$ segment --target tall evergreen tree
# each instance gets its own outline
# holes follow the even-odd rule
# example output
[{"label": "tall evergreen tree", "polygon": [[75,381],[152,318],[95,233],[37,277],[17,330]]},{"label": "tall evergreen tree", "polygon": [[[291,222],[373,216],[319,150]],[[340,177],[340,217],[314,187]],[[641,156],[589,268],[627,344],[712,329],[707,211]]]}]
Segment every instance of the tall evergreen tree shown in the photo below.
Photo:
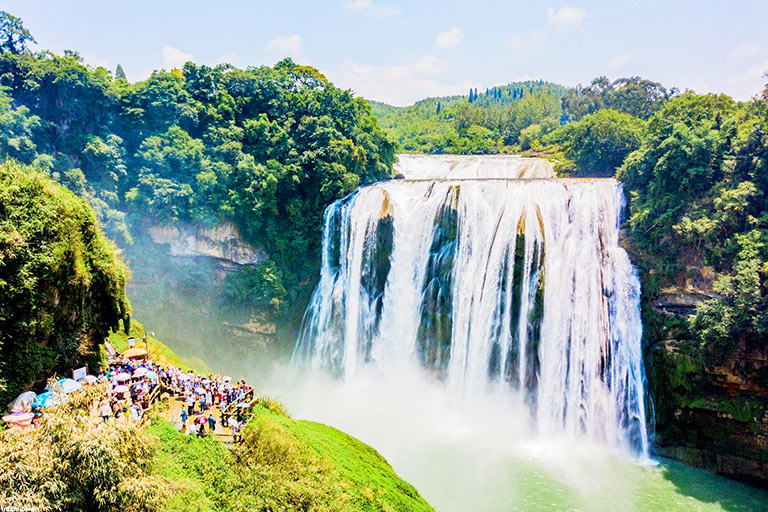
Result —
[{"label": "tall evergreen tree", "polygon": [[115,73],[115,78],[118,79],[122,79],[127,80],[126,76],[122,67],[120,64],[118,64]]}]

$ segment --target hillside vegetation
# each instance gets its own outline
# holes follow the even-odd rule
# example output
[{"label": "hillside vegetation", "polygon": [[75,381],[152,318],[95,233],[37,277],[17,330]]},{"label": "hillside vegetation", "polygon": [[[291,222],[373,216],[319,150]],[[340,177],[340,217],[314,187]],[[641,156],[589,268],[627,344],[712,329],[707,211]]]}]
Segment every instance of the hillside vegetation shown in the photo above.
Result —
[{"label": "hillside vegetation", "polygon": [[394,152],[366,102],[334,86],[314,68],[297,65],[288,58],[275,65],[238,69],[226,64],[213,67],[188,63],[178,69],[155,71],[147,80],[129,84],[122,73],[86,66],[77,52],[67,51],[62,55],[30,51],[31,35],[19,23],[6,23],[2,40],[14,41],[13,47],[0,47],[0,157],[8,156],[35,166],[89,201],[108,234],[125,250],[140,269],[144,250],[131,250],[147,225],[189,224],[209,227],[228,220],[235,224],[244,240],[264,248],[268,257],[257,269],[246,268],[218,290],[231,305],[236,302],[279,314],[294,304],[301,290],[309,286],[319,266],[320,231],[324,207],[361,185],[391,176]]},{"label": "hillside vegetation", "polygon": [[112,242],[104,236],[93,212],[86,201],[32,168],[13,162],[0,163],[0,403],[5,404],[23,389],[46,378],[55,371],[67,373],[73,366],[88,363],[94,368],[99,360],[99,345],[112,329],[118,329],[121,320],[127,321],[130,307],[125,291],[127,271]]}]

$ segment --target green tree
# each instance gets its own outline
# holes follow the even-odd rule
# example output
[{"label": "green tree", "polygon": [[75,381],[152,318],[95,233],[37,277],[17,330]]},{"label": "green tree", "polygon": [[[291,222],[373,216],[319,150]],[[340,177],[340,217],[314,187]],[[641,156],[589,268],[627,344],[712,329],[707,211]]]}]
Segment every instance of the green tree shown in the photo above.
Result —
[{"label": "green tree", "polygon": [[121,65],[122,64],[118,64],[115,73],[115,77],[116,79],[120,79],[127,80],[125,73]]},{"label": "green tree", "polygon": [[0,52],[7,52],[17,55],[23,53],[27,50],[27,44],[36,42],[28,30],[23,25],[22,20],[5,11],[0,11]]},{"label": "green tree", "polygon": [[567,156],[576,162],[578,174],[586,176],[613,176],[616,170],[630,153],[640,148],[646,132],[646,125],[642,120],[615,110],[601,110],[585,117],[579,122],[566,125],[550,135],[548,141],[561,144]]}]

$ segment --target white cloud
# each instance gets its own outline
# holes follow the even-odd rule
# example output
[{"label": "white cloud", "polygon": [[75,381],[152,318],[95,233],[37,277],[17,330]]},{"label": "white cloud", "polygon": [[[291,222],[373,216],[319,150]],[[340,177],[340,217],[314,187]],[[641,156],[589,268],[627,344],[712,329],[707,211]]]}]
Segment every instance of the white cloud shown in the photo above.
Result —
[{"label": "white cloud", "polygon": [[238,54],[234,53],[233,54],[223,55],[217,58],[216,64],[230,64],[235,67],[241,67],[242,63],[241,57]]},{"label": "white cloud", "polygon": [[414,60],[410,65],[411,69],[417,74],[430,75],[436,75],[453,70],[455,66],[453,62],[447,59],[442,59],[432,55],[426,55]]},{"label": "white cloud", "polygon": [[545,33],[541,31],[535,31],[528,37],[512,36],[503,42],[502,46],[503,48],[513,52],[521,52],[532,48],[537,45],[546,43],[548,39]]},{"label": "white cloud", "polygon": [[348,9],[353,10],[358,10],[370,8],[372,5],[372,0],[351,0],[346,4]]},{"label": "white cloud", "polygon": [[102,67],[106,69],[110,70],[114,72],[114,69],[111,69],[111,64],[105,59],[96,55],[92,54],[83,54],[82,57],[84,62],[89,65],[95,67]]},{"label": "white cloud", "polygon": [[622,69],[629,65],[633,59],[629,54],[623,53],[614,56],[606,64],[609,69],[616,70]]},{"label": "white cloud", "polygon": [[442,66],[447,62],[430,55],[399,65],[361,65],[350,59],[343,60],[336,69],[328,73],[330,79],[338,86],[351,89],[358,95],[373,100],[399,106],[410,105],[421,98],[459,94],[466,94],[470,87],[481,87],[481,84],[467,81],[458,83],[442,83],[432,76],[448,70]]},{"label": "white cloud", "polygon": [[573,6],[566,6],[556,10],[551,8],[546,11],[547,16],[550,22],[556,26],[561,28],[576,27],[580,26],[584,20],[587,13],[585,9],[572,7]]},{"label": "white cloud", "polygon": [[768,60],[766,60],[752,65],[742,73],[729,77],[727,83],[728,93],[738,100],[746,100],[760,93],[768,80],[765,75],[768,71]]},{"label": "white cloud", "polygon": [[296,33],[287,37],[277,36],[265,47],[265,52],[275,53],[279,53],[283,56],[288,56],[295,57],[299,55],[302,37]]},{"label": "white cloud", "polygon": [[745,59],[755,57],[761,53],[762,49],[760,45],[753,43],[741,43],[730,52],[730,57],[734,59]]},{"label": "white cloud", "polygon": [[435,36],[434,47],[440,49],[455,47],[460,44],[464,36],[463,32],[457,27],[453,27]]},{"label": "white cloud", "polygon": [[186,53],[170,45],[166,45],[161,49],[162,63],[162,67],[167,70],[170,70],[174,68],[181,68],[186,62],[190,61],[195,62],[195,58],[194,55]]},{"label": "white cloud", "polygon": [[393,7],[381,4],[377,4],[370,0],[349,0],[346,4],[347,9],[354,11],[358,11],[366,13],[367,16],[377,18],[384,18],[398,16],[402,14],[402,11]]}]

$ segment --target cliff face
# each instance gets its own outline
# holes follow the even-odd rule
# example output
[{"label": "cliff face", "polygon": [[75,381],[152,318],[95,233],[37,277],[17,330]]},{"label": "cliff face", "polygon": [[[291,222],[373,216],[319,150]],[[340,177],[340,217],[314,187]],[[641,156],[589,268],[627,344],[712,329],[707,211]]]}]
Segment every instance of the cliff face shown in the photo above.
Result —
[{"label": "cliff face", "polygon": [[674,326],[685,325],[685,317],[693,312],[697,303],[712,295],[706,279],[693,285],[662,290],[650,303],[650,315],[654,315],[665,325],[656,334],[661,337],[652,341],[648,351],[648,373],[656,414],[655,450],[659,454],[696,466],[707,468],[723,475],[768,487],[768,347],[763,340],[737,340],[718,360],[709,360],[703,356],[699,342]]},{"label": "cliff face", "polygon": [[243,240],[233,224],[223,223],[212,229],[191,225],[151,226],[138,233],[134,245],[125,249],[132,273],[128,286],[135,317],[141,318],[147,329],[167,341],[170,347],[233,376],[247,376],[266,366],[265,353],[277,350],[278,340],[281,336],[272,310],[254,307],[246,301],[234,300],[233,295],[241,292],[241,277],[253,271],[253,267],[269,257],[264,249]]},{"label": "cliff face", "polygon": [[262,248],[254,246],[242,240],[235,225],[231,223],[223,223],[211,228],[185,225],[151,226],[147,230],[153,242],[159,244],[169,244],[169,256],[182,257],[206,257],[216,259],[224,266],[238,266],[259,264],[267,258],[267,254]]}]

